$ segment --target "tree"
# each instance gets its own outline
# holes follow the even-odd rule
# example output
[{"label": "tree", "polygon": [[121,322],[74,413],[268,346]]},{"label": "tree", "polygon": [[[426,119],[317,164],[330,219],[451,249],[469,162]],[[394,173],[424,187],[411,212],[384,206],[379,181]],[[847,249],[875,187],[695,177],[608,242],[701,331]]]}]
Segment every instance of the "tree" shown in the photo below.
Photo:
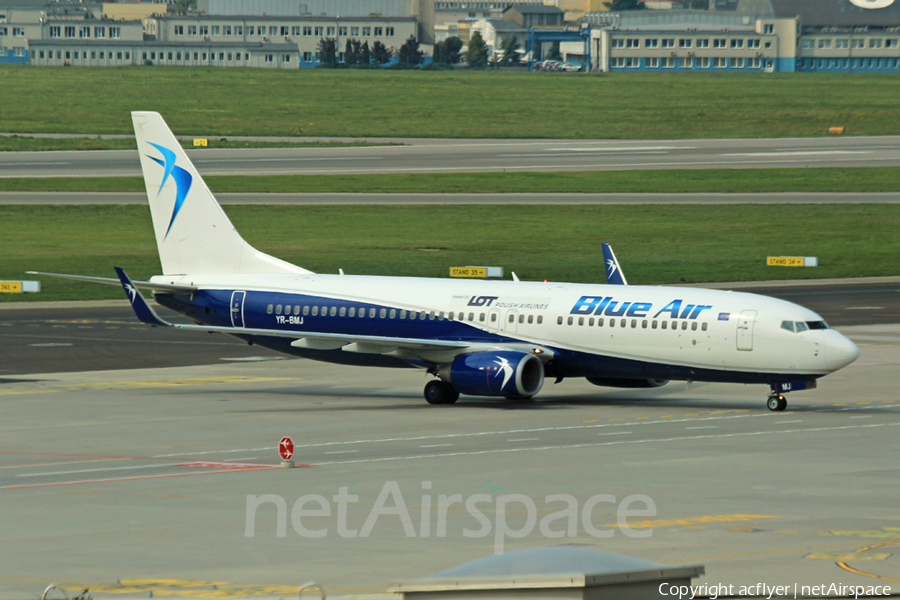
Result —
[{"label": "tree", "polygon": [[709,0],[683,0],[683,8],[693,10],[709,10]]},{"label": "tree", "polygon": [[501,62],[502,65],[507,66],[512,66],[520,64],[520,57],[518,53],[520,46],[519,42],[516,36],[512,35],[502,49],[504,53]]},{"label": "tree", "polygon": [[456,36],[450,36],[442,44],[442,54],[445,64],[455,64],[459,62],[461,49],[463,45],[462,40]]},{"label": "tree", "polygon": [[443,42],[435,42],[433,49],[432,60],[432,64],[440,64],[445,62],[443,56]]},{"label": "tree", "polygon": [[353,49],[352,39],[348,38],[345,44],[344,61],[347,66],[355,66],[357,63],[357,56]]},{"label": "tree", "polygon": [[379,41],[375,41],[372,47],[371,53],[374,63],[378,65],[383,65],[390,61],[393,53]]},{"label": "tree", "polygon": [[561,60],[560,43],[558,41],[552,43],[545,59],[548,60],[553,60],[557,61]]},{"label": "tree", "polygon": [[488,49],[479,31],[475,31],[470,38],[466,55],[467,62],[470,68],[483,68],[487,65],[488,55]]},{"label": "tree", "polygon": [[362,45],[360,50],[359,63],[366,66],[370,65],[372,61],[372,56],[367,41],[364,41]]},{"label": "tree", "polygon": [[336,68],[337,64],[337,57],[336,40],[333,38],[321,38],[318,44],[316,56],[320,67],[327,68]]},{"label": "tree", "polygon": [[408,69],[417,67],[422,62],[424,54],[419,48],[419,43],[412,34],[399,49],[399,63]]},{"label": "tree", "polygon": [[607,3],[610,11],[628,11],[645,9],[644,3],[637,0],[612,0]]},{"label": "tree", "polygon": [[196,11],[197,7],[197,0],[177,0],[175,3],[175,10],[176,14],[181,15],[185,15],[192,11]]}]

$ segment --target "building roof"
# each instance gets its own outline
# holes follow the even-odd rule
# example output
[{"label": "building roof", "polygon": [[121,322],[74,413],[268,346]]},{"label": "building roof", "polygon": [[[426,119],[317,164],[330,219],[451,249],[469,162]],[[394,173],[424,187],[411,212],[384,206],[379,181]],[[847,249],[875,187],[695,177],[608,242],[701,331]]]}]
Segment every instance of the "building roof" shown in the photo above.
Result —
[{"label": "building roof", "polygon": [[508,20],[491,19],[486,21],[497,31],[527,31],[527,29],[520,27],[516,22]]},{"label": "building roof", "polygon": [[504,13],[509,10],[515,10],[523,15],[528,14],[564,14],[563,10],[556,6],[551,6],[540,4],[514,4],[503,10]]},{"label": "building roof", "polygon": [[[819,27],[883,27],[900,26],[900,0],[883,0],[879,1],[867,0],[741,0],[738,6],[738,12],[753,12],[764,15],[767,11],[776,18],[790,18],[799,17],[802,26]],[[871,8],[877,5],[881,8]]]},{"label": "building roof", "polygon": [[415,17],[390,17],[380,16],[346,17],[298,16],[232,15],[172,15],[168,14],[159,16],[159,20],[171,20],[215,22],[244,21],[286,22],[295,23],[299,21],[308,22],[321,22],[335,25],[359,23],[379,22],[403,23],[416,21]]},{"label": "building roof", "polygon": [[32,47],[42,46],[51,47],[95,47],[99,48],[108,47],[120,47],[127,46],[157,50],[161,49],[178,48],[187,50],[196,49],[231,49],[279,52],[295,52],[299,50],[297,44],[289,43],[227,42],[202,41],[198,42],[162,42],[158,41],[91,39],[53,39],[49,40],[30,40],[28,44]]}]

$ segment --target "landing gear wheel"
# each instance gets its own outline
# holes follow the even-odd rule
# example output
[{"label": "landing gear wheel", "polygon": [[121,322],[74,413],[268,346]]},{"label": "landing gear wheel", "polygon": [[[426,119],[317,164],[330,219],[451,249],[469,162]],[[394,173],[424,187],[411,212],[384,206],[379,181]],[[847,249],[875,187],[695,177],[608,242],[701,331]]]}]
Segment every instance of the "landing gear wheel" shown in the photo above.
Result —
[{"label": "landing gear wheel", "polygon": [[787,401],[783,395],[771,395],[767,401],[767,405],[770,411],[784,411],[787,405]]},{"label": "landing gear wheel", "polygon": [[451,404],[457,401],[459,394],[450,384],[439,380],[434,380],[425,385],[424,396],[427,402],[434,405],[443,404]]}]

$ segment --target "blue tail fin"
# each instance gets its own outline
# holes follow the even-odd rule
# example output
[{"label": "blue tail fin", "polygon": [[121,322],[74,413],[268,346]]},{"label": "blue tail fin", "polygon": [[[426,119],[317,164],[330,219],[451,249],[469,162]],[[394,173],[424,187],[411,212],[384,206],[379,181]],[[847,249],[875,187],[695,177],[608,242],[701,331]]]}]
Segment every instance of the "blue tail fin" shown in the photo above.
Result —
[{"label": "blue tail fin", "polygon": [[608,243],[602,243],[602,248],[606,270],[607,280],[608,284],[613,285],[628,285],[613,251],[611,247]]},{"label": "blue tail fin", "polygon": [[158,317],[129,278],[122,268],[115,266],[115,270],[130,302],[139,320],[147,324],[154,326],[170,326],[171,324],[164,321]]}]

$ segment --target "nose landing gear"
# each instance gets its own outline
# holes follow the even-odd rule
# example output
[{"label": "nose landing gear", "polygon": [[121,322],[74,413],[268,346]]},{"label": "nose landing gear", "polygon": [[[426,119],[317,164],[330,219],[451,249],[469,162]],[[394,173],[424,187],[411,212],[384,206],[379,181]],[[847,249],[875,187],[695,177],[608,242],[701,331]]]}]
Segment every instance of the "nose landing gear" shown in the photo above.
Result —
[{"label": "nose landing gear", "polygon": [[768,398],[767,403],[767,407],[772,411],[784,411],[787,405],[787,401],[785,397],[781,394],[773,393]]}]

